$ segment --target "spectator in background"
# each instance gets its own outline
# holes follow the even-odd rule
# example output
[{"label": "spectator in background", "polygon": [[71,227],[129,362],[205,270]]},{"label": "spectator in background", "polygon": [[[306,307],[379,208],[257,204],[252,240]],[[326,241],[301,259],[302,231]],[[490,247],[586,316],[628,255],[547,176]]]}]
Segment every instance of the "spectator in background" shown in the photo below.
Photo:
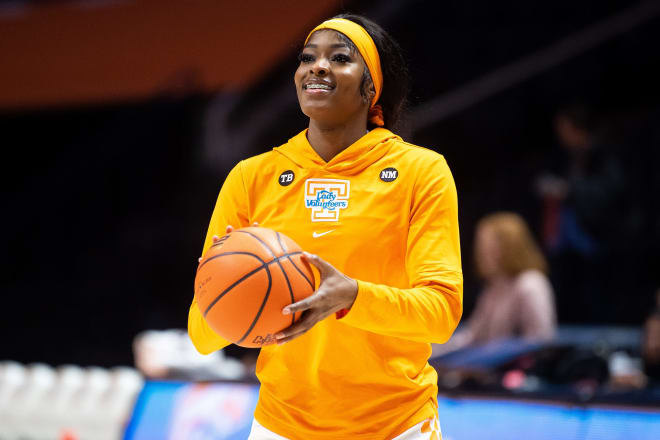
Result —
[{"label": "spectator in background", "polygon": [[642,329],[641,348],[641,359],[625,351],[617,351],[609,355],[610,389],[623,390],[640,389],[646,387],[656,388],[660,386],[660,289],[658,289],[655,296],[655,304],[652,310],[645,319]]},{"label": "spectator in background", "polygon": [[660,289],[657,290],[656,297],[656,305],[654,309],[645,321],[644,328],[642,346],[642,355],[644,372],[649,382],[655,386],[660,385]]},{"label": "spectator in background", "polygon": [[558,141],[567,154],[557,174],[547,174],[537,180],[537,189],[543,201],[543,242],[551,258],[553,281],[559,295],[558,300],[560,319],[569,322],[615,322],[617,306],[625,294],[626,283],[622,282],[628,275],[624,258],[626,243],[632,238],[630,211],[626,205],[624,173],[622,163],[612,147],[602,137],[597,135],[593,116],[584,104],[574,104],[560,110],[555,117],[554,128]]},{"label": "spectator in background", "polygon": [[526,223],[518,214],[506,212],[499,212],[487,216],[480,220],[476,228],[475,253],[475,261],[478,274],[485,282],[484,290],[478,298],[476,306],[466,324],[457,331],[447,344],[434,346],[434,356],[474,344],[481,344],[499,339],[518,337],[535,340],[548,340],[554,337],[556,330],[556,318],[553,289],[547,277],[547,264]]}]

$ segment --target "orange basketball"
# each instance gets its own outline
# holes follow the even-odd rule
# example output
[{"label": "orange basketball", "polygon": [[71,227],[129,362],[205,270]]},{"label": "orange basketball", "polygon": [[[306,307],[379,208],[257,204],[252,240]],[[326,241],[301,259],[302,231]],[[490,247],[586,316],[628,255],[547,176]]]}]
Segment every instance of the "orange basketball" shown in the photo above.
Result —
[{"label": "orange basketball", "polygon": [[248,227],[236,230],[224,236],[208,249],[198,267],[195,282],[195,298],[202,314],[211,328],[226,340],[245,347],[258,347],[275,343],[274,335],[299,319],[300,312],[293,315],[283,315],[282,310],[285,306],[298,301],[312,294],[314,290],[314,275],[308,264],[301,259],[302,250],[293,240],[278,232],[263,227]]}]

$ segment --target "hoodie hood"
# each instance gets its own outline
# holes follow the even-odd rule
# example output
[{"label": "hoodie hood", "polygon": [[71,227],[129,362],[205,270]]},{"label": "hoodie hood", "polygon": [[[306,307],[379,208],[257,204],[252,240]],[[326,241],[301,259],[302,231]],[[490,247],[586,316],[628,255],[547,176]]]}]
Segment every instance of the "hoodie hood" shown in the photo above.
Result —
[{"label": "hoodie hood", "polygon": [[335,156],[328,162],[324,161],[316,152],[310,144],[307,138],[307,128],[283,145],[274,149],[274,151],[283,155],[302,168],[311,169],[322,169],[333,173],[349,175],[358,173],[365,169],[384,156],[396,141],[401,141],[400,137],[385,128],[376,128],[366,134]]}]

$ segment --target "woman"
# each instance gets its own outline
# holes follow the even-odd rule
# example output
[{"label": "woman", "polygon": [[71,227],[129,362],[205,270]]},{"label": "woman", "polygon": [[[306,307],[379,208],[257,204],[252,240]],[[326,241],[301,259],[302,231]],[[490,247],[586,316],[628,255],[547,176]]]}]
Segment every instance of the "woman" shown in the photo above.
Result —
[{"label": "woman", "polygon": [[517,214],[505,212],[490,214],[479,221],[476,229],[475,250],[475,260],[478,273],[485,282],[485,287],[478,299],[475,309],[466,324],[466,328],[458,331],[448,344],[434,349],[434,355],[460,348],[472,344],[480,344],[499,339],[518,337],[534,340],[549,340],[555,336],[557,324],[553,289],[546,275],[547,264],[524,220]]},{"label": "woman", "polygon": [[[440,439],[437,417],[437,374],[428,363],[431,342],[442,343],[449,339],[462,314],[462,285],[455,185],[445,159],[435,152],[408,144],[387,129],[395,126],[405,97],[407,73],[399,47],[379,26],[359,16],[344,15],[322,23],[308,35],[294,79],[301,109],[309,118],[309,127],[280,147],[240,162],[230,173],[223,185],[212,217],[204,249],[212,245],[215,236],[255,222],[288,235],[310,253],[305,258],[320,272],[320,285],[313,295],[282,310],[284,314],[304,311],[302,319],[276,336],[278,344],[262,347],[256,371],[262,385],[250,439]],[[189,317],[189,335],[200,352],[209,353],[229,344],[209,329],[193,301]]]}]

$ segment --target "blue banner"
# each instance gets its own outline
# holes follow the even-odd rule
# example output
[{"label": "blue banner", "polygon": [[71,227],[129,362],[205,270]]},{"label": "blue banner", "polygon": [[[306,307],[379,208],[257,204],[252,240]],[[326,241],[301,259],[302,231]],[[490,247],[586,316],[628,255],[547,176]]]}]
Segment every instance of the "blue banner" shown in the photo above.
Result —
[{"label": "blue banner", "polygon": [[[548,403],[466,398],[450,398],[439,396],[439,416],[444,440],[496,439],[501,440],[655,440],[660,438],[660,410],[628,409],[611,409],[585,406],[579,407]],[[174,382],[147,382],[137,401],[133,417],[126,431],[126,440],[244,440],[248,437],[258,396],[258,385],[226,383],[202,384]]]}]

